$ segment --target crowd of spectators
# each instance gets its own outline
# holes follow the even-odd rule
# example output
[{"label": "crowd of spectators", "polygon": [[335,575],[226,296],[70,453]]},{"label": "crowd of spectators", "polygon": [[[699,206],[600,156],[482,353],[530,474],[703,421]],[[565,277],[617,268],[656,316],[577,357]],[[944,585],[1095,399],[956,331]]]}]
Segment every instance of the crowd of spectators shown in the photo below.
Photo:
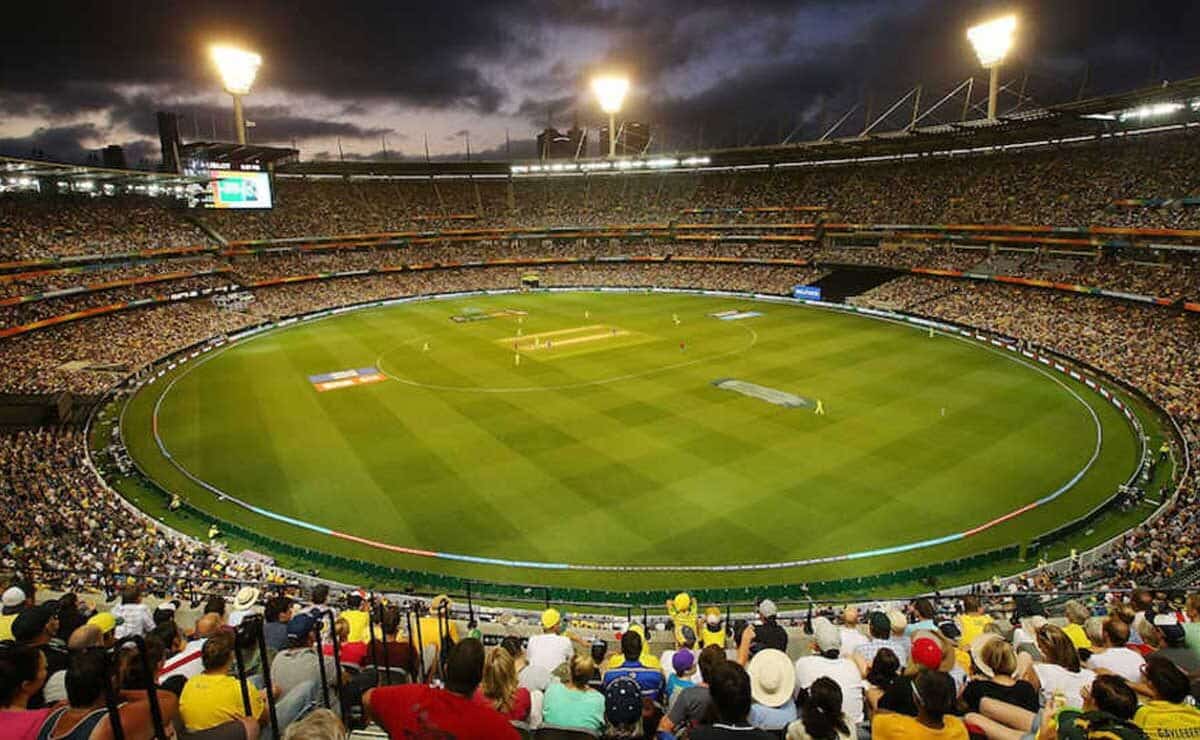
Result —
[{"label": "crowd of spectators", "polygon": [[49,196],[22,194],[7,194],[0,198],[0,262],[94,254],[120,254],[144,250],[210,244],[210,239],[197,227],[186,220],[176,204],[166,199],[133,196],[117,197],[91,197],[84,195]]},{"label": "crowd of spectators", "polygon": [[[291,583],[220,587],[205,601],[171,598],[171,589],[128,579],[111,595],[66,593],[37,604],[35,585],[22,580],[4,590],[0,636],[11,641],[0,653],[0,731],[16,740],[38,737],[39,729],[121,721],[127,737],[149,737],[153,728],[146,692],[155,691],[163,721],[184,733],[213,732],[222,738],[256,738],[274,729],[276,736],[343,740],[347,730],[373,724],[391,737],[516,738],[543,730],[610,738],[803,740],[1020,738],[1105,740],[1194,737],[1199,732],[1200,596],[1135,590],[1092,605],[1072,600],[1051,612],[1025,594],[929,598],[783,613],[771,600],[759,599],[752,614],[728,624],[717,607],[704,608],[685,592],[668,601],[667,614],[634,624],[613,618],[601,628],[569,624],[557,607],[549,607],[526,622],[468,622],[465,636],[447,596],[416,604],[416,621],[384,596],[370,599],[359,591],[332,598],[327,585],[304,590]],[[122,693],[120,706],[104,711],[104,681]],[[116,642],[141,637],[148,663]]]}]

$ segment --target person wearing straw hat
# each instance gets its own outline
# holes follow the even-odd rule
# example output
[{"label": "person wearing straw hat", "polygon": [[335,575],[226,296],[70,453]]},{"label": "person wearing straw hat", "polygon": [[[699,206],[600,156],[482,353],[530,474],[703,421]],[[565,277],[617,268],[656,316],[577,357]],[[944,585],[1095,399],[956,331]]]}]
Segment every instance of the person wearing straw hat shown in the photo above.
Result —
[{"label": "person wearing straw hat", "polygon": [[237,628],[246,617],[260,612],[256,606],[261,594],[259,589],[249,586],[244,586],[237,592],[232,606],[233,610],[228,616],[228,625]]},{"label": "person wearing straw hat", "polygon": [[795,670],[788,656],[781,651],[767,648],[754,655],[746,669],[749,674],[753,701],[748,718],[750,724],[760,729],[771,731],[783,730],[798,717],[793,699],[796,682]]}]

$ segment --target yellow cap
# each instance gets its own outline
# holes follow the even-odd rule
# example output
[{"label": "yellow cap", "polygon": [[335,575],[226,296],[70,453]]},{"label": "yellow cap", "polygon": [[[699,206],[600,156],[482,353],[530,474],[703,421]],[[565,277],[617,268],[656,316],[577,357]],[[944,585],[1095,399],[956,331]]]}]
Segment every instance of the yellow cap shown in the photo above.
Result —
[{"label": "yellow cap", "polygon": [[449,596],[445,594],[440,594],[431,599],[430,606],[431,611],[436,611],[444,605],[447,609],[451,603]]},{"label": "yellow cap", "polygon": [[86,624],[96,627],[104,634],[114,631],[117,625],[117,621],[114,615],[109,612],[100,612],[91,617]]},{"label": "yellow cap", "polygon": [[681,592],[674,597],[674,606],[677,611],[688,611],[691,607],[691,596],[685,592]]},{"label": "yellow cap", "polygon": [[706,609],[705,616],[715,616],[719,618],[721,615],[721,611],[716,606],[711,606]]},{"label": "yellow cap", "polygon": [[544,628],[550,628],[559,624],[561,617],[559,611],[553,608],[548,608],[541,614],[541,623]]}]

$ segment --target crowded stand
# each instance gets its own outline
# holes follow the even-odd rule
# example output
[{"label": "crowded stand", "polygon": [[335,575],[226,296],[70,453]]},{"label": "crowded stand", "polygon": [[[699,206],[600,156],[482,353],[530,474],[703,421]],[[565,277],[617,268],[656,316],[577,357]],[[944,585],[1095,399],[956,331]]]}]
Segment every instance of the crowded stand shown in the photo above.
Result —
[{"label": "crowded stand", "polygon": [[189,246],[208,243],[209,239],[203,231],[185,218],[186,214],[172,200],[141,196],[93,197],[82,195],[47,196],[6,193],[0,200],[0,261],[4,262],[96,254],[120,254],[142,250]]},{"label": "crowded stand", "polygon": [[[1157,518],[1124,534],[1087,562],[1041,568],[961,597],[808,606],[788,613],[767,599],[736,615],[681,593],[639,624],[609,614],[570,624],[559,608],[462,610],[449,602],[329,587],[227,549],[217,533],[204,543],[160,528],[105,486],[86,460],[84,431],[66,427],[5,432],[0,438],[0,564],[10,575],[0,617],[0,737],[110,737],[117,716],[127,737],[151,737],[158,722],[188,738],[335,738],[370,725],[396,737],[626,737],[834,739],[877,738],[1200,738],[1200,595],[1185,592],[1195,580],[1200,513],[1196,482],[1188,479]],[[406,296],[516,287],[533,270],[541,287],[691,288],[784,295],[851,265],[900,270],[850,301],[978,328],[1081,361],[1144,392],[1178,422],[1195,462],[1200,462],[1200,318],[1176,307],[977,280],[902,274],[914,269],[962,271],[1084,285],[1175,300],[1200,298],[1200,266],[1191,253],[1127,248],[1072,254],[934,244],[765,243],[745,241],[601,238],[451,241],[247,254],[241,241],[459,229],[631,224],[794,225],[835,219],[862,224],[1015,224],[1197,228],[1200,210],[1119,205],[1122,200],[1194,196],[1197,134],[1184,132],[1126,142],[991,155],[984,168],[949,159],[762,172],[651,174],[599,177],[373,181],[277,179],[277,208],[266,213],[187,213],[171,205],[134,198],[0,195],[0,260],[12,261],[202,245],[220,253],[0,274],[0,292],[10,298],[82,285],[195,272],[220,272],[0,305],[0,329],[149,297],[191,292],[246,293],[254,299],[231,307],[202,295],[65,322],[0,339],[0,393],[95,396],[173,352],[262,323],[335,307]],[[103,690],[113,670],[103,649],[128,636],[143,638],[138,650],[115,651],[121,705],[107,709]],[[330,277],[331,273],[490,260],[532,261],[525,265],[452,266]],[[1064,604],[1052,594],[1064,589],[1088,593]],[[806,260],[803,266],[737,260]],[[150,675],[131,653],[149,658]],[[580,262],[531,264],[545,258]]]}]

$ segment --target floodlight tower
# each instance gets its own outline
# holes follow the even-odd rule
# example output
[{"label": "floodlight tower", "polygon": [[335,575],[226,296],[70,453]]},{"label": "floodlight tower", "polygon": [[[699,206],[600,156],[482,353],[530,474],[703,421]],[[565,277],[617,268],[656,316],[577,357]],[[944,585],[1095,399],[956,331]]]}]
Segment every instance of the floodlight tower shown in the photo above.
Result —
[{"label": "floodlight tower", "polygon": [[242,103],[242,96],[248,94],[262,61],[259,54],[234,47],[221,45],[215,45],[210,48],[210,54],[222,79],[223,87],[233,98],[236,135],[239,144],[246,145],[246,134]]},{"label": "floodlight tower", "polygon": [[999,69],[1005,57],[1013,45],[1017,19],[1015,15],[1008,15],[968,28],[967,35],[979,59],[981,66],[990,70],[988,109],[988,120],[994,120],[996,116],[999,76]]},{"label": "floodlight tower", "polygon": [[615,115],[620,109],[629,88],[629,80],[624,77],[607,75],[595,78],[592,82],[592,88],[598,99],[602,110],[609,114],[609,158],[615,158],[616,152],[616,138]]}]

